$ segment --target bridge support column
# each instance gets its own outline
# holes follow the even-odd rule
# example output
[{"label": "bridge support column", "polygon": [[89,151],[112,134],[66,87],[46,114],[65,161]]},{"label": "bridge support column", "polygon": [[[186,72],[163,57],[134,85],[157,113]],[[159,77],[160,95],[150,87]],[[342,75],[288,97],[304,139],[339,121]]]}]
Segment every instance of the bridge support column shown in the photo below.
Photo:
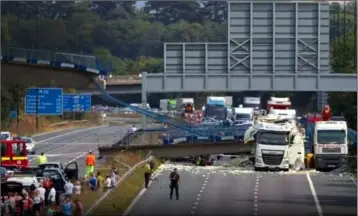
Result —
[{"label": "bridge support column", "polygon": [[[143,109],[147,109],[147,72],[142,72],[142,78],[141,76],[142,82],[141,99],[142,103],[142,107]],[[142,115],[141,118],[141,127],[142,129],[146,129],[147,127],[147,117],[144,115]]]}]

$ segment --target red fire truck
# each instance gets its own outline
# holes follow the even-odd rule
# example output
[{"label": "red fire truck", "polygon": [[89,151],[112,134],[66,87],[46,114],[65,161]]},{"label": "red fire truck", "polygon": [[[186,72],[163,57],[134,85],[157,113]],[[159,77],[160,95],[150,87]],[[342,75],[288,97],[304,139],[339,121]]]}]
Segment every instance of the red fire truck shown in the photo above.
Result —
[{"label": "red fire truck", "polygon": [[29,161],[27,156],[26,145],[26,141],[22,140],[0,140],[1,144],[1,166],[7,168],[28,168],[29,166]]}]

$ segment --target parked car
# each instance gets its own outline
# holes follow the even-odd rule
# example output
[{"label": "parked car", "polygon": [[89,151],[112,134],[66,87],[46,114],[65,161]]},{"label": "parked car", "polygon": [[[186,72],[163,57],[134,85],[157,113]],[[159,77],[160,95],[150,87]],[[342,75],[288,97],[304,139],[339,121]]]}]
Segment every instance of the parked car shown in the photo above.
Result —
[{"label": "parked car", "polygon": [[23,139],[26,143],[26,149],[28,153],[32,154],[36,154],[36,143],[31,137],[23,136],[19,138],[21,138],[22,141]]}]

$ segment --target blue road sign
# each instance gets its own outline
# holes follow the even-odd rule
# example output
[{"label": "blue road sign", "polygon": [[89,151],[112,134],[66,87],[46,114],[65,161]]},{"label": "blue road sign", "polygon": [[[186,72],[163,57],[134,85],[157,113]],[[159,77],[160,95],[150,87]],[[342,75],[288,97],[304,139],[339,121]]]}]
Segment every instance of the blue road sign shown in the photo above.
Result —
[{"label": "blue road sign", "polygon": [[[28,88],[26,91],[25,107],[25,111],[26,115],[36,115],[36,105],[38,105],[37,109],[38,111],[38,115],[62,115],[63,113],[63,93],[62,88]],[[38,97],[38,103],[35,102]]]},{"label": "blue road sign", "polygon": [[91,94],[64,94],[63,97],[63,111],[66,112],[90,112],[91,110]]}]

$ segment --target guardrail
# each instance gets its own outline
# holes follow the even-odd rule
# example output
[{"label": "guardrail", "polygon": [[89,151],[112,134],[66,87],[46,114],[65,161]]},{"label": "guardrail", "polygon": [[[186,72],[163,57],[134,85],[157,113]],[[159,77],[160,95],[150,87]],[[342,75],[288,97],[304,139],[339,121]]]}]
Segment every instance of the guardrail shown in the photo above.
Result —
[{"label": "guardrail", "polygon": [[36,59],[44,61],[59,61],[64,63],[68,63],[86,65],[87,67],[94,68],[96,67],[96,58],[95,56],[87,55],[75,54],[59,52],[56,52],[40,50],[20,48],[8,46],[3,46],[2,44],[1,49],[1,55],[4,56],[11,56],[17,58],[32,59]]},{"label": "guardrail", "polygon": [[[121,140],[112,144],[113,147],[133,145],[164,145],[182,143],[192,143],[201,142],[199,143],[208,142],[215,143],[223,141],[227,141],[231,140],[242,141],[244,137],[244,134],[247,128],[239,127],[203,127],[199,128],[193,129],[193,132],[170,128],[162,128],[144,129],[140,129],[133,133],[129,133],[125,134]],[[199,136],[197,135],[199,131],[204,136]]]},{"label": "guardrail", "polygon": [[112,62],[99,59],[92,55],[75,54],[71,53],[60,52],[40,50],[32,49],[28,49],[9,46],[1,45],[1,56],[12,57],[16,59],[23,59],[31,62],[35,60],[39,63],[52,62],[57,62],[80,65],[93,69],[98,69],[96,70],[111,72],[112,70]]},{"label": "guardrail", "polygon": [[61,121],[63,122],[53,123],[55,124],[50,124],[49,127],[51,127],[63,125],[68,124],[68,121]]}]

